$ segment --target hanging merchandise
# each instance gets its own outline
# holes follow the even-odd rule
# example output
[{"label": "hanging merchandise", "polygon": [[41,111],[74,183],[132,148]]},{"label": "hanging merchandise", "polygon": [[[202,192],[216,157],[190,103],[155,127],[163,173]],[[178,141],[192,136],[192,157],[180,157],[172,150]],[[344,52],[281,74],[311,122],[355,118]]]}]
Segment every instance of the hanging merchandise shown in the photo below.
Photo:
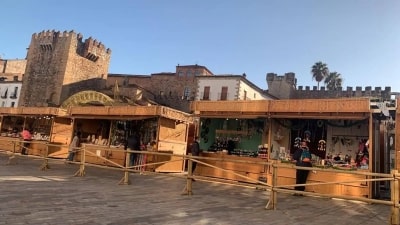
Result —
[{"label": "hanging merchandise", "polygon": [[[326,151],[326,140],[325,142],[324,137],[325,127],[323,127],[322,132],[322,139],[318,141],[318,150],[321,151]],[[321,128],[323,126],[323,122],[322,124]],[[321,121],[320,119],[318,122]]]},{"label": "hanging merchandise", "polygon": [[321,151],[326,151],[326,141],[324,140],[319,140],[318,145],[318,150]]},{"label": "hanging merchandise", "polygon": [[300,147],[300,143],[302,139],[300,138],[302,137],[296,137],[294,141],[294,146],[295,148],[299,148]]},{"label": "hanging merchandise", "polygon": [[304,142],[305,140],[308,144],[311,140],[310,141],[311,134],[312,133],[308,130],[307,129],[304,133],[305,137],[304,138]]}]

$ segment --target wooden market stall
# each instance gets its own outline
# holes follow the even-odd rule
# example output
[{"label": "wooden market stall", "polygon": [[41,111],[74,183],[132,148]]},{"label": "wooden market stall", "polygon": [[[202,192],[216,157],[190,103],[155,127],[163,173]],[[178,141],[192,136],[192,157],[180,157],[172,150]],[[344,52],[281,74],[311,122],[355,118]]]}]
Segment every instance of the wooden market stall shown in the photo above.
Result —
[{"label": "wooden market stall", "polygon": [[22,141],[20,134],[23,129],[29,129],[32,134],[32,140],[30,144],[28,154],[35,155],[42,155],[46,154],[46,146],[49,142],[52,145],[49,149],[49,153],[54,153],[60,150],[61,143],[53,143],[54,139],[53,132],[54,134],[53,125],[56,117],[65,115],[65,112],[61,109],[49,107],[28,107],[8,108],[0,108],[1,126],[0,145],[0,149],[15,152],[20,152],[21,150],[19,141]]},{"label": "wooden market stall", "polygon": [[[220,139],[221,132],[233,134],[239,138],[240,142],[252,140],[258,142],[259,148],[253,146],[250,152],[238,155],[244,159],[257,161],[264,156],[264,152],[267,148],[267,160],[275,162],[290,162],[290,156],[293,151],[296,137],[310,138],[311,148],[315,158],[314,165],[319,166],[334,154],[341,157],[340,161],[344,161],[345,154],[348,167],[343,167],[335,164],[333,168],[348,170],[348,169],[372,172],[377,172],[374,167],[374,138],[377,131],[375,118],[370,108],[370,98],[347,98],[345,99],[317,99],[283,100],[232,101],[197,101],[192,103],[192,109],[194,116],[199,117],[199,136],[203,136],[200,143],[204,156],[221,158],[227,156],[217,151],[209,153],[211,145],[203,142],[215,142]],[[307,190],[322,193],[343,194],[373,198],[371,181],[360,184],[338,184],[317,186]],[[351,174],[339,175],[330,169],[325,172],[310,173],[308,182],[326,182],[334,180],[360,180],[360,175]],[[235,165],[229,164],[231,170],[255,178],[257,173],[261,179],[265,176],[265,168],[261,165],[243,168],[243,165]],[[354,162],[349,160],[352,156],[354,160],[358,147],[366,144],[369,148],[369,160],[364,167],[356,167]],[[244,180],[233,177],[214,169],[198,164],[198,175],[241,181]],[[281,168],[278,172],[278,185],[295,184],[295,169],[289,168]],[[206,130],[201,128],[207,119],[214,121],[220,120],[231,121],[246,121],[247,126],[239,126],[235,129],[230,129],[228,124],[215,122],[216,126],[209,125],[206,140],[203,135]],[[258,134],[253,130],[260,130],[259,125],[254,125],[254,120],[265,120],[265,125],[260,138],[254,138]],[[267,171],[267,180],[271,185],[271,172]],[[226,165],[218,165],[217,161],[206,162],[218,166],[228,166]],[[224,153],[226,145],[219,149]],[[324,141],[324,146],[320,145],[320,140]],[[229,157],[236,157],[232,153]],[[312,135],[308,136],[310,130]],[[330,158],[329,162],[334,162]]]},{"label": "wooden market stall", "polygon": [[[73,130],[82,132],[82,144],[90,153],[86,155],[86,162],[111,166],[115,163],[119,165],[124,165],[125,161],[125,155],[124,151],[125,142],[128,136],[133,133],[138,133],[144,150],[149,149],[145,146],[155,145],[154,151],[185,155],[186,151],[188,133],[189,127],[193,122],[191,115],[163,106],[87,106],[83,107],[71,107],[68,114],[73,124]],[[145,160],[149,163],[165,161],[169,162],[147,168],[148,169],[160,172],[182,172],[184,169],[184,161],[182,157],[175,161],[176,157],[153,156],[149,155]],[[105,158],[113,162],[110,163],[103,159]],[[77,157],[78,161],[80,157],[78,153]],[[110,151],[113,149],[118,151]]]}]

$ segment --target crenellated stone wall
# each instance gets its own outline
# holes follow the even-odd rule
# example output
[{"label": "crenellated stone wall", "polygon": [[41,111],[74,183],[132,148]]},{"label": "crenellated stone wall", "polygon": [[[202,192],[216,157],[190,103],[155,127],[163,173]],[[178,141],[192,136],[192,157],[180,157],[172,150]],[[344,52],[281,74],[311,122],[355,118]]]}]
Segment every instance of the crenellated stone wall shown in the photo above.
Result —
[{"label": "crenellated stone wall", "polygon": [[288,99],[292,98],[293,93],[294,93],[297,81],[295,77],[295,73],[286,73],[286,74],[282,76],[278,76],[277,74],[273,73],[269,73],[266,75],[266,79],[268,87],[268,94],[270,94],[278,98],[279,99]]},{"label": "crenellated stone wall", "polygon": [[383,90],[382,87],[375,87],[373,90],[371,86],[368,86],[363,89],[359,86],[354,89],[352,87],[347,87],[344,91],[341,87],[337,90],[326,90],[325,87],[321,87],[320,90],[317,90],[317,86],[313,86],[312,90],[309,86],[302,87],[304,86],[298,86],[298,89],[294,92],[293,97],[295,99],[307,99],[336,98],[343,98],[366,97],[371,97],[378,98],[382,100],[390,100],[391,96],[391,87],[385,87]]},{"label": "crenellated stone wall", "polygon": [[94,39],[90,38],[83,40],[83,36],[72,31],[67,32],[51,31],[48,30],[33,34],[30,43],[27,56],[27,62],[21,93],[20,102],[19,106],[58,106],[70,96],[80,91],[87,90],[99,90],[104,88],[107,79],[109,63],[111,55],[111,50],[106,48],[102,43]]},{"label": "crenellated stone wall", "polygon": [[382,87],[375,87],[373,90],[371,86],[368,86],[363,89],[359,86],[354,89],[352,87],[348,87],[344,90],[342,87],[337,90],[327,90],[323,85],[319,91],[317,86],[296,86],[297,80],[294,73],[287,73],[283,76],[279,76],[273,73],[268,73],[266,76],[268,87],[268,93],[281,99],[316,99],[339,98],[371,97],[380,99],[383,101],[390,100],[391,96],[391,87],[385,87],[383,90]]}]

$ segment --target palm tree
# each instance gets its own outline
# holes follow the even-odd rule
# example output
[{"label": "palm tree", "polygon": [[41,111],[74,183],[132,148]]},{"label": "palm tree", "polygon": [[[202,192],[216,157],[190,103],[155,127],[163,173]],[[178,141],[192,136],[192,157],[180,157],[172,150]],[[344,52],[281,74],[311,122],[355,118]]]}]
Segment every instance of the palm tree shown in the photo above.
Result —
[{"label": "palm tree", "polygon": [[318,91],[319,89],[319,83],[323,80],[329,75],[329,70],[327,66],[328,65],[320,61],[318,62],[316,62],[312,67],[311,74],[312,72],[312,78],[316,80],[318,83]]},{"label": "palm tree", "polygon": [[342,86],[343,79],[341,78],[341,74],[337,72],[332,72],[325,78],[324,83],[325,83],[328,90],[338,90],[339,87],[343,87]]}]

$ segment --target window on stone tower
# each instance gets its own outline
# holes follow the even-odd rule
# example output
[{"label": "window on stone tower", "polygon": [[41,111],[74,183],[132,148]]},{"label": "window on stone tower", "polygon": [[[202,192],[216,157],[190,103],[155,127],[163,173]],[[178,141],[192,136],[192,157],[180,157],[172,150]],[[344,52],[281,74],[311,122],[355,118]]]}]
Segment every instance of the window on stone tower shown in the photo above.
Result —
[{"label": "window on stone tower", "polygon": [[15,102],[11,102],[11,107],[15,107]]},{"label": "window on stone tower", "polygon": [[190,96],[190,88],[189,87],[185,87],[183,95],[184,99],[188,99]]},{"label": "window on stone tower", "polygon": [[247,100],[247,91],[245,89],[244,94],[243,100]]}]

